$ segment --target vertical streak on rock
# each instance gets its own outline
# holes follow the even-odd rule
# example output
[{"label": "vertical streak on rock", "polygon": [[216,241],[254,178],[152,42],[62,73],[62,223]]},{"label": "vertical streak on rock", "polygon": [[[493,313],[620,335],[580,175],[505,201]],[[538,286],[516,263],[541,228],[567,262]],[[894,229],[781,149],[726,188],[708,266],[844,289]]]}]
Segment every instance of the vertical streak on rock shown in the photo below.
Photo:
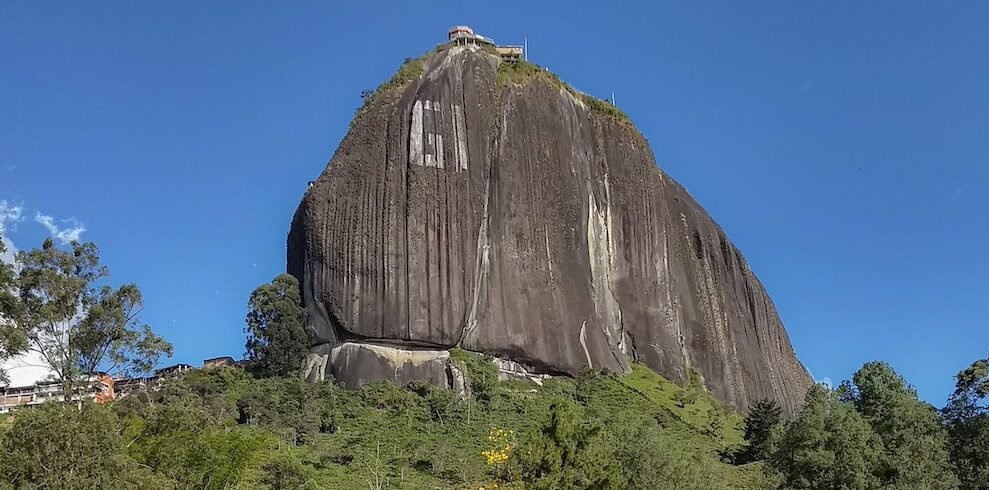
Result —
[{"label": "vertical streak on rock", "polygon": [[586,343],[586,319],[581,325],[579,332],[579,341],[585,355],[588,368],[593,368],[593,364],[591,356]]},{"label": "vertical streak on rock", "polygon": [[469,312],[465,326],[458,345],[472,335],[477,326],[478,318],[478,309],[480,296],[486,292],[489,263],[489,238],[488,234],[491,173],[494,167],[494,162],[491,162],[488,176],[485,180],[485,185],[483,201],[483,212],[476,240],[476,251],[475,255],[472,292]]},{"label": "vertical streak on rock", "polygon": [[465,120],[462,106],[456,105],[451,105],[455,117],[456,139],[457,163],[457,171],[464,171],[468,170],[468,162],[466,122]]},{"label": "vertical streak on rock", "polygon": [[[377,252],[380,270],[375,275],[375,304],[380,305],[378,316],[378,322],[380,337],[384,338],[385,325],[393,308],[389,308],[385,290],[393,274],[392,268],[388,260],[391,254],[388,254],[387,239],[393,232],[390,228],[388,221],[391,213],[391,208],[388,198],[388,190],[393,187],[389,181],[392,155],[390,145],[386,143],[385,148],[385,157],[378,192],[378,248]],[[386,142],[393,141],[391,120],[390,116],[386,123]]]},{"label": "vertical streak on rock", "polygon": [[432,209],[430,213],[433,217],[433,226],[427,229],[427,245],[431,262],[427,266],[426,274],[427,280],[427,333],[425,338],[432,339],[439,338],[432,332],[437,329],[438,333],[442,333],[442,311],[449,306],[444,301],[442,289],[443,265],[443,249],[445,245],[442,239],[445,223],[442,212],[446,204],[443,198],[444,181],[442,142],[442,117],[441,106],[438,101],[433,103],[433,108],[431,122],[431,129],[435,137],[435,144],[434,148],[436,164],[436,169],[428,173],[433,185],[433,195],[428,203]]},{"label": "vertical streak on rock", "polygon": [[[469,171],[469,144],[464,109],[467,104],[467,77],[461,77],[461,93],[459,99],[461,103],[459,114],[460,120],[459,126],[462,130],[458,142],[458,150],[463,148],[461,167],[465,170],[466,192],[462,201],[465,205],[465,212],[457,212],[459,249],[461,257],[460,263],[461,273],[461,295],[463,310],[460,319],[460,330],[457,335],[456,345],[460,344],[464,337],[470,309],[470,299],[477,287],[476,283],[469,282],[467,269],[468,255],[467,247],[471,237],[470,233],[472,220],[475,215],[473,203],[473,181]],[[472,80],[473,82],[473,70],[471,70]]]},{"label": "vertical streak on rock", "polygon": [[413,107],[410,131],[409,154],[409,163],[412,165],[424,166],[423,129],[423,109],[421,101],[416,100]]},{"label": "vertical streak on rock", "polygon": [[666,278],[664,290],[666,294],[667,317],[674,327],[677,341],[680,351],[684,377],[691,365],[691,361],[690,354],[685,341],[682,316],[676,306],[676,297],[674,294],[675,285],[673,281],[675,276],[672,272],[669,256],[670,243],[668,231],[664,236],[663,261],[663,274],[658,276]]},{"label": "vertical streak on rock", "polygon": [[[399,311],[404,310],[405,315],[404,320],[406,328],[405,338],[412,338],[411,283],[410,265],[411,261],[410,255],[412,251],[410,246],[409,223],[411,218],[410,211],[410,202],[411,178],[412,165],[421,160],[421,106],[419,101],[415,100],[411,115],[410,128],[407,141],[409,159],[402,167],[402,174],[404,193],[401,198],[404,203],[404,211],[402,215],[404,225],[400,240],[403,242],[397,248],[402,251],[404,266],[404,276],[400,279],[404,290],[400,294],[400,300],[404,302],[404,308],[399,307]],[[417,126],[419,131],[414,130]]]},{"label": "vertical streak on rock", "polygon": [[[626,370],[627,366],[624,357],[625,353],[622,347],[622,340],[625,334],[622,330],[620,309],[611,286],[611,273],[614,264],[613,253],[613,244],[609,241],[610,210],[606,201],[603,208],[599,208],[594,193],[590,191],[588,199],[587,234],[586,238],[588,246],[587,252],[590,269],[591,289],[592,297],[599,324],[618,365]],[[607,186],[607,177],[604,184]]]}]

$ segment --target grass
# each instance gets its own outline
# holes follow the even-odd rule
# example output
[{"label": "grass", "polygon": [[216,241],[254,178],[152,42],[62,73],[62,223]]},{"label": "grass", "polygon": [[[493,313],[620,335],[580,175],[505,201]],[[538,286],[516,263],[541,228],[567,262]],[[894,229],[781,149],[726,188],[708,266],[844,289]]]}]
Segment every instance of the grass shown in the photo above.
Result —
[{"label": "grass", "polygon": [[524,60],[520,60],[516,62],[502,62],[498,64],[497,74],[498,86],[501,88],[511,85],[523,85],[532,80],[541,79],[546,81],[555,86],[560,87],[566,86],[558,76],[538,65]]},{"label": "grass", "polygon": [[421,77],[424,71],[424,64],[422,58],[418,59],[406,58],[400,68],[392,77],[392,78],[377,88],[376,92],[388,91],[399,88],[403,88],[413,81]]},{"label": "grass", "polygon": [[590,109],[592,113],[600,116],[630,126],[634,125],[626,113],[608,101],[578,91],[564,82],[555,74],[538,65],[524,60],[513,63],[503,62],[498,65],[497,77],[499,87],[503,88],[512,85],[523,85],[533,80],[543,80],[558,88],[563,88],[584,102]]},{"label": "grass", "polygon": [[[626,113],[608,101],[578,91],[560,79],[557,75],[534,63],[524,60],[513,62],[502,62],[497,65],[497,82],[499,88],[515,85],[524,85],[533,80],[542,80],[557,88],[563,88],[584,102],[589,108],[592,114],[630,126],[634,126],[631,120]],[[365,91],[362,95],[363,103],[356,113],[361,113],[383,94],[396,94],[421,77],[424,72],[424,60],[429,56],[447,49],[448,45],[443,44],[418,59],[406,58],[398,70],[391,78],[372,91]]]},{"label": "grass", "polygon": [[[389,95],[398,93],[414,81],[419,79],[424,72],[424,62],[425,56],[417,59],[410,58],[406,58],[395,74],[387,81],[383,83],[372,91],[366,91],[361,94],[363,102],[357,111],[357,115],[361,114],[376,100],[383,95]],[[351,122],[352,126],[356,118],[356,116]]]},{"label": "grass", "polygon": [[634,363],[632,367],[632,372],[620,378],[624,385],[643,395],[653,403],[669,411],[674,417],[694,430],[714,436],[724,448],[740,445],[744,442],[742,430],[743,417],[705,391],[700,383],[696,381],[682,387],[665,379],[641,363]]},{"label": "grass", "polygon": [[605,118],[608,118],[618,122],[632,126],[633,124],[631,120],[626,113],[606,100],[599,99],[590,95],[581,93],[580,96],[584,103],[588,105],[592,113],[597,114]]}]

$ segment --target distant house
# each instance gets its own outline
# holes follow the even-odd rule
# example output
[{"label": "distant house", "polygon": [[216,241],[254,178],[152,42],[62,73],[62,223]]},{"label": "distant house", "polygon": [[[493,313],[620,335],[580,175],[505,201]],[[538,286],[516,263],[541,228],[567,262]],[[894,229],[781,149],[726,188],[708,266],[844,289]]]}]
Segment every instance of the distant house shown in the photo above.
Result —
[{"label": "distant house", "polygon": [[468,26],[453,26],[448,33],[448,40],[455,43],[464,45],[476,43],[478,37],[474,33],[473,29]]},{"label": "distant house", "polygon": [[236,361],[230,356],[224,356],[203,360],[203,368],[232,367],[237,365]]},{"label": "distant house", "polygon": [[193,369],[193,365],[182,363],[159,369],[155,371],[155,377],[177,376],[189,370]]},{"label": "distant house", "polygon": [[456,45],[484,45],[494,47],[496,51],[503,61],[514,62],[521,61],[525,56],[525,51],[523,46],[512,45],[498,46],[493,39],[475,33],[473,29],[468,26],[459,25],[450,28],[448,32],[448,41]]},{"label": "distant house", "polygon": [[[157,389],[163,379],[179,376],[193,369],[192,364],[180,363],[156,370],[153,376],[145,377],[115,379],[105,373],[96,373],[79,386],[76,394],[71,397],[71,401],[93,400],[97,403],[108,403],[113,400],[141,391]],[[5,413],[14,407],[38,405],[50,400],[65,401],[61,383],[56,381],[39,381],[25,386],[0,386],[0,413]],[[203,360],[203,369],[223,367],[236,367],[242,364],[230,356],[223,356]]]},{"label": "distant house", "polygon": [[116,398],[115,385],[115,380],[109,375],[101,372],[94,381],[92,386],[96,389],[94,396],[95,402],[99,404],[109,403]]},{"label": "distant house", "polygon": [[58,381],[42,381],[28,386],[10,387],[0,387],[0,413],[6,413],[15,407],[34,406],[50,401],[62,402],[67,401],[93,400],[97,403],[108,403],[116,397],[115,380],[105,373],[97,373],[81,381],[72,394],[66,401],[62,383]]},{"label": "distant house", "polygon": [[114,389],[116,397],[123,397],[138,391],[143,391],[154,385],[157,381],[158,378],[153,377],[143,378],[127,378],[115,380]]},{"label": "distant house", "polygon": [[515,45],[506,45],[504,46],[496,46],[496,50],[501,58],[506,61],[513,62],[517,62],[523,59],[524,55],[524,47]]}]

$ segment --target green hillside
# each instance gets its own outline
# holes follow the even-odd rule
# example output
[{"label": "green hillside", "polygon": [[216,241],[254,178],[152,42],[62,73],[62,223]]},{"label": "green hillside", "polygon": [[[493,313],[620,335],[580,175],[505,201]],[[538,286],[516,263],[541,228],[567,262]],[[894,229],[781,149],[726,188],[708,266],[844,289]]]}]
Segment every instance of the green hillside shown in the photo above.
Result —
[{"label": "green hillside", "polygon": [[[143,476],[158,482],[141,484],[168,488],[172,480],[181,488],[486,488],[519,486],[535,472],[559,473],[563,478],[546,484],[545,489],[600,481],[607,488],[766,488],[759,465],[735,466],[721,462],[721,454],[742,442],[741,418],[696,385],[680,387],[637,364],[632,374],[623,377],[587,372],[576,379],[548,379],[543,385],[515,381],[497,382],[493,365],[471,353],[455,352],[470,373],[475,393],[463,398],[450,391],[423,384],[374,383],[356,391],[346,391],[329,382],[309,385],[296,378],[257,379],[235,368],[197,370],[166,383],[160,390],[130,396],[115,402],[111,409],[92,405],[85,409],[119,426],[118,447],[107,449],[136,462],[134,470],[149,466],[155,474]],[[40,410],[23,412],[15,418],[46,417],[67,409],[53,405]]]}]

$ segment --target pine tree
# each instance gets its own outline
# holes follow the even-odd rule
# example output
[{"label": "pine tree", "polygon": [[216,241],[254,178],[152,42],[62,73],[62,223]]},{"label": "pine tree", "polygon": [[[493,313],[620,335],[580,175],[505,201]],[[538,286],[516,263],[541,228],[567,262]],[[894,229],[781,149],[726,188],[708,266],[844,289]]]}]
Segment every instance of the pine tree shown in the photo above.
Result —
[{"label": "pine tree", "polygon": [[782,419],[782,408],[773,400],[761,400],[754,403],[749,409],[744,422],[744,437],[748,445],[742,450],[739,463],[745,463],[765,459],[768,454],[770,441],[773,429],[779,425]]}]

